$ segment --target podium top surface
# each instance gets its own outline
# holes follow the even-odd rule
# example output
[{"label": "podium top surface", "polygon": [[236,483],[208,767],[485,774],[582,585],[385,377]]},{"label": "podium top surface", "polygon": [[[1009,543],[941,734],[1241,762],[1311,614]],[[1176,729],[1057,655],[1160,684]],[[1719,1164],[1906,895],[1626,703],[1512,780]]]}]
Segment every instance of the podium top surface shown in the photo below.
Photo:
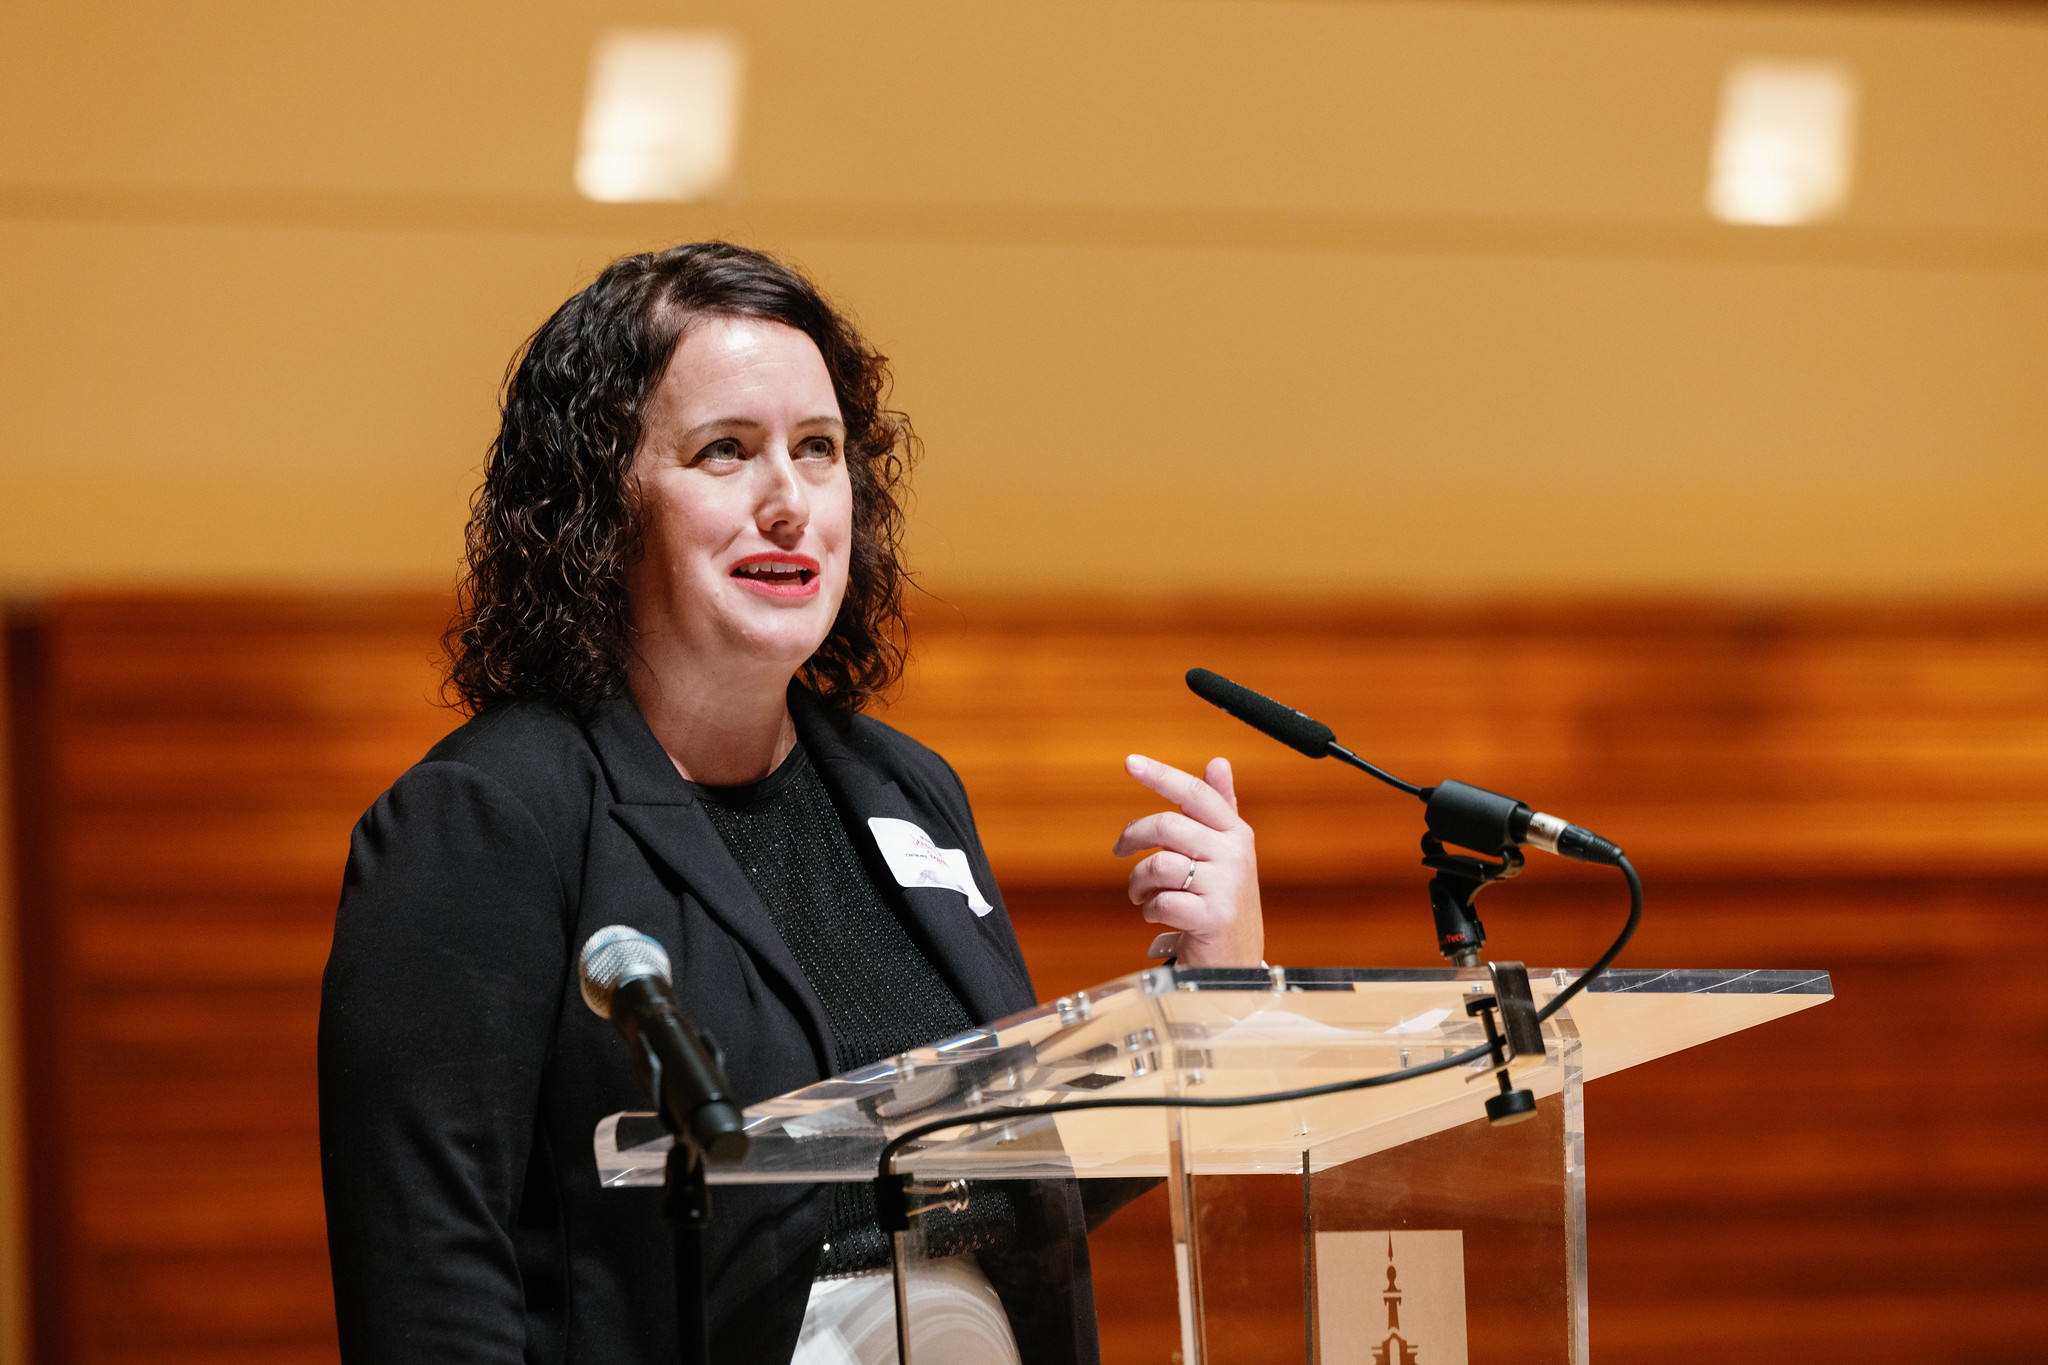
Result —
[{"label": "podium top surface", "polygon": [[[1466,1015],[1465,1001],[1492,988],[1484,969],[1158,969],[1135,974],[747,1108],[750,1153],[742,1164],[708,1168],[713,1184],[870,1179],[887,1138],[932,1120],[975,1115],[975,1122],[921,1139],[898,1158],[897,1169],[931,1179],[1163,1176],[1171,1136],[1193,1168],[1203,1172],[1299,1171],[1305,1157],[1319,1169],[1477,1119],[1496,1087],[1478,1067],[1461,1067],[1371,1088],[1308,1099],[1225,1109],[1120,1108],[1005,1120],[1004,1109],[1106,1098],[1243,1096],[1306,1087],[1395,1071],[1467,1050],[1485,1039],[1481,1022]],[[1544,1025],[1546,1052],[1516,1061],[1515,1084],[1543,1095],[1793,1013],[1832,998],[1830,977],[1819,970],[1629,970],[1610,970]],[[595,1139],[600,1175],[607,1185],[660,1184],[668,1140],[651,1115],[615,1115],[600,1123]],[[1530,975],[1539,1008],[1575,978],[1563,970]]]}]

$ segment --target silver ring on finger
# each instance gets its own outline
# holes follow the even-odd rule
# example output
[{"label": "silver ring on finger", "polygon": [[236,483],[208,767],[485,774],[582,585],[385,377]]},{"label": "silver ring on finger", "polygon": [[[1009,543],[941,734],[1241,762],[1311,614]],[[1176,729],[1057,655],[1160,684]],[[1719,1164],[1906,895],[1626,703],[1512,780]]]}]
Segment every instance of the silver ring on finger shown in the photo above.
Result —
[{"label": "silver ring on finger", "polygon": [[1189,858],[1190,864],[1183,882],[1179,888],[1180,891],[1185,892],[1191,888],[1198,864],[1197,860]]}]

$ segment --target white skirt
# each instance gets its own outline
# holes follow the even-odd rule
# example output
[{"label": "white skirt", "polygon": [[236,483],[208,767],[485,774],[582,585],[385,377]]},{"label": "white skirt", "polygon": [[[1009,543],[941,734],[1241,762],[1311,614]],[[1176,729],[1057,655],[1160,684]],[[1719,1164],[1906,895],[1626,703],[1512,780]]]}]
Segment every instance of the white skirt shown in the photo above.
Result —
[{"label": "white skirt", "polygon": [[[928,1261],[910,1283],[913,1365],[1022,1365],[1000,1298],[971,1254]],[[792,1365],[897,1365],[893,1274],[887,1270],[814,1281]]]}]

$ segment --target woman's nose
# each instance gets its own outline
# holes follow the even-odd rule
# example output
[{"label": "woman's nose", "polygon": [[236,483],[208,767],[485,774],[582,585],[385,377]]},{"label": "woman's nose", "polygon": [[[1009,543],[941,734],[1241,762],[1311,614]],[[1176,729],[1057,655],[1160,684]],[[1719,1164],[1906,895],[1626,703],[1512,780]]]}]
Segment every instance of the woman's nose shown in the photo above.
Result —
[{"label": "woman's nose", "polygon": [[761,471],[762,484],[757,505],[757,521],[764,534],[777,529],[800,531],[807,525],[809,511],[807,492],[799,475],[792,453],[785,448],[766,455],[757,461],[756,468]]}]

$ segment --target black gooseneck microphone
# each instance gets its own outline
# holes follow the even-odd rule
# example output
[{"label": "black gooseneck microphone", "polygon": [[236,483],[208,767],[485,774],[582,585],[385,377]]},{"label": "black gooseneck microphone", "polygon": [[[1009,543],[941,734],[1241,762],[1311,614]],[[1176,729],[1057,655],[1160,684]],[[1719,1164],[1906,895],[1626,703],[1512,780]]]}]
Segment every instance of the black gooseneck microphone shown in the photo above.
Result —
[{"label": "black gooseneck microphone", "polygon": [[[1620,848],[1588,831],[1499,794],[1452,781],[1427,789],[1402,781],[1338,745],[1328,726],[1210,671],[1196,668],[1185,674],[1190,690],[1251,726],[1314,759],[1332,755],[1425,802],[1429,832],[1423,837],[1424,863],[1438,872],[1430,886],[1442,952],[1460,967],[1476,966],[1483,933],[1469,909],[1473,892],[1520,869],[1523,842],[1572,858],[1615,865],[1628,884],[1631,905],[1624,928],[1593,964],[1537,1008],[1526,966],[1518,961],[1486,964],[1494,991],[1466,998],[1466,1015],[1481,1018],[1486,1040],[1472,1049],[1409,1065],[1405,1053],[1399,1070],[1299,1088],[1255,1094],[1095,1097],[978,1109],[920,1123],[892,1134],[879,1153],[874,1186],[879,1222],[891,1235],[908,1228],[906,1180],[894,1163],[905,1148],[936,1133],[1000,1118],[1005,1124],[1028,1118],[1102,1109],[1175,1108],[1233,1108],[1303,1100],[1381,1086],[1470,1065],[1488,1066],[1500,1091],[1485,1102],[1489,1122],[1508,1125],[1534,1116],[1539,1108],[1533,1092],[1512,1085],[1509,1062],[1545,1053],[1541,1025],[1608,971],[1638,929],[1643,909],[1642,881]],[[1496,855],[1498,865],[1444,852],[1444,841]],[[907,1315],[898,1308],[899,1352],[907,1357]],[[1470,933],[1446,921],[1446,911],[1464,916]]]},{"label": "black gooseneck microphone", "polygon": [[1311,758],[1333,756],[1406,793],[1428,800],[1423,789],[1393,776],[1335,742],[1333,730],[1318,721],[1209,670],[1196,668],[1187,671],[1186,684],[1195,694],[1247,724]]},{"label": "black gooseneck microphone", "polygon": [[743,1160],[749,1147],[742,1114],[732,1099],[715,1043],[682,1012],[672,990],[669,957],[658,941],[627,926],[613,924],[592,934],[580,952],[578,978],[582,996],[594,1013],[611,1021],[627,1044],[633,1069],[674,1139],[667,1161],[663,1210],[672,1224],[680,1359],[683,1365],[701,1365],[711,1359],[702,1238],[711,1214],[705,1162],[734,1163]]},{"label": "black gooseneck microphone", "polygon": [[[1519,872],[1523,844],[1574,860],[1619,866],[1625,856],[1619,847],[1593,832],[1503,795],[1453,780],[1421,788],[1369,763],[1336,742],[1334,732],[1323,723],[1211,671],[1195,667],[1185,674],[1189,690],[1249,725],[1311,758],[1334,757],[1425,803],[1424,863],[1438,873],[1430,887],[1441,952],[1459,966],[1475,966],[1485,932],[1470,904],[1478,889]],[[1502,860],[1496,864],[1448,853],[1446,843]]]},{"label": "black gooseneck microphone", "polygon": [[1419,787],[1386,772],[1335,742],[1334,732],[1323,723],[1211,671],[1195,667],[1186,673],[1187,686],[1196,694],[1254,728],[1312,758],[1335,757],[1426,803],[1428,826],[1446,842],[1494,855],[1511,845],[1527,844],[1574,860],[1614,865],[1623,851],[1597,834],[1552,815],[1535,811],[1518,800],[1459,782],[1445,781],[1434,787]]}]

